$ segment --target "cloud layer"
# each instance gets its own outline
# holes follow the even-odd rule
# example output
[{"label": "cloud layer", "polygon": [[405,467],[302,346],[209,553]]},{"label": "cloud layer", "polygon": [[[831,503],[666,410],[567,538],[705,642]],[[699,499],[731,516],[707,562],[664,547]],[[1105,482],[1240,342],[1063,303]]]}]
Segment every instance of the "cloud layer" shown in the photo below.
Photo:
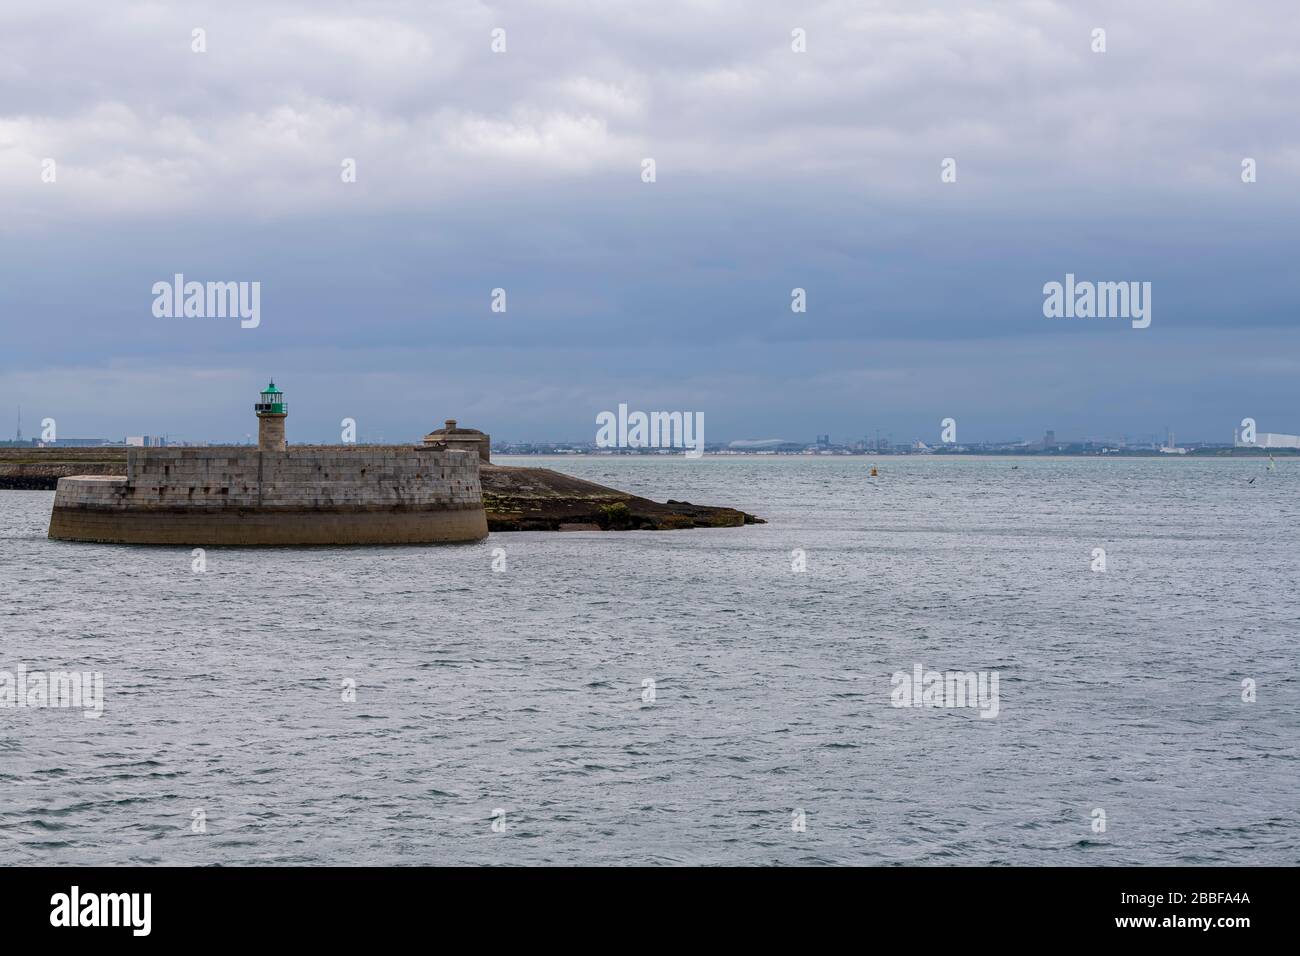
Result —
[{"label": "cloud layer", "polygon": [[[447,414],[513,437],[586,436],[595,412],[622,402],[706,411],[712,437],[932,432],[939,417],[957,415],[967,438],[1152,431],[1170,424],[1189,437],[1216,437],[1247,413],[1279,431],[1300,431],[1295,384],[1294,232],[1300,148],[1293,107],[1300,88],[1300,26],[1283,0],[1242,10],[1225,3],[895,3],[436,4],[66,4],[0,12],[0,250],[8,267],[0,298],[7,347],[0,361],[0,404],[58,408],[64,433],[170,432],[196,438],[242,435],[250,391],[270,372],[296,392],[298,438],[331,438],[335,414],[349,414],[391,439],[413,436]],[[1152,328],[1052,324],[1041,315],[1041,286],[1066,274],[1154,283]],[[179,272],[196,279],[261,281],[263,326],[152,317],[150,285]],[[807,288],[809,312],[790,313],[791,288]],[[509,292],[506,315],[488,311],[492,288]],[[957,159],[957,183],[940,183],[940,160]],[[1241,183],[1242,158],[1257,160],[1258,183]],[[173,394],[164,409],[139,397],[158,388]],[[657,182],[641,181],[644,158],[656,160]],[[191,52],[195,28],[205,30],[206,53]],[[807,52],[791,51],[794,29],[805,31]],[[1091,50],[1097,27],[1106,30],[1106,53]],[[505,29],[506,53],[491,51],[496,28]],[[356,161],[356,183],[341,179],[343,161]],[[42,181],[43,160],[55,161],[56,181]]]}]

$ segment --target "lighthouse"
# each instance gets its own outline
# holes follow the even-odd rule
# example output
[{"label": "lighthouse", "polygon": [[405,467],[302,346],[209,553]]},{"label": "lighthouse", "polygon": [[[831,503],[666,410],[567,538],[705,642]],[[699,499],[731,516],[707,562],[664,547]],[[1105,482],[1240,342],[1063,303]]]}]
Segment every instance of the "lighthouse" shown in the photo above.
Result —
[{"label": "lighthouse", "polygon": [[285,431],[285,420],[287,416],[287,408],[282,391],[271,381],[267,388],[261,391],[259,402],[254,406],[259,422],[259,451],[277,451],[282,452],[286,450]]}]

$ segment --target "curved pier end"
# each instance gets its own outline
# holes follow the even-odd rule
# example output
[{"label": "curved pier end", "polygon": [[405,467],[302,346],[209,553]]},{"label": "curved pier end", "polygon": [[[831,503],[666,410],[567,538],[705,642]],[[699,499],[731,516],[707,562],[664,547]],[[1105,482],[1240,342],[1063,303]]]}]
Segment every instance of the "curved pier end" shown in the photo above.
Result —
[{"label": "curved pier end", "polygon": [[108,543],[234,546],[363,545],[448,543],[479,540],[489,533],[478,476],[478,456],[471,451],[435,447],[293,446],[282,452],[240,447],[133,449],[128,454],[127,477],[84,475],[59,478],[48,535],[51,539]]}]

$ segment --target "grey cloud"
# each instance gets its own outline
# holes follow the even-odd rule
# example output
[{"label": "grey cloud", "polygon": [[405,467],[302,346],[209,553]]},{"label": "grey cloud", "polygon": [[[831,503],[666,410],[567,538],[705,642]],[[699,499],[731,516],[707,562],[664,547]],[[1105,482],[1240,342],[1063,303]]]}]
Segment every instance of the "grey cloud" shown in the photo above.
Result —
[{"label": "grey cloud", "polygon": [[[984,411],[992,428],[1029,426],[1016,409],[1037,400],[1043,416],[1066,422],[1079,396],[1036,374],[1081,375],[1083,353],[1105,368],[1106,392],[1079,414],[1102,422],[1195,409],[1208,433],[1217,412],[1189,395],[1197,376],[1216,381],[1223,404],[1281,406],[1271,362],[1292,346],[1294,232],[1300,152],[1293,112],[1300,26],[1281,0],[1242,12],[1214,3],[932,3],[387,4],[371,16],[352,4],[271,2],[198,6],[72,4],[0,11],[0,250],[8,269],[0,294],[6,347],[0,357],[0,405],[21,401],[42,377],[85,399],[88,424],[141,414],[125,388],[187,377],[186,419],[218,431],[239,375],[292,375],[307,395],[353,394],[360,404],[376,381],[401,382],[420,407],[390,427],[417,430],[433,406],[462,405],[493,427],[539,436],[566,432],[630,381],[668,406],[709,402],[717,434],[754,435],[821,416],[829,428],[849,427],[881,397],[864,383],[890,382],[894,420],[926,422],[936,394]],[[1157,311],[1147,338],[1050,324],[1040,314],[1041,285],[1067,273],[1154,282]],[[148,287],[174,274],[263,282],[264,324],[254,332],[150,316]],[[510,314],[493,321],[486,298],[494,286],[509,288]],[[1244,155],[1259,159],[1259,183],[1242,185],[1238,166]],[[810,313],[789,313],[791,287],[808,288]],[[939,160],[958,159],[958,184],[938,183]],[[506,27],[510,52],[492,55],[489,30]],[[208,53],[189,52],[192,27],[208,29]],[[41,158],[57,159],[58,184],[40,182]],[[658,160],[658,183],[639,181],[642,157]],[[790,52],[790,29],[808,30],[808,53]],[[1108,53],[1089,52],[1089,32],[1107,29]],[[357,159],[358,183],[340,183],[342,158]],[[1225,350],[1245,366],[1220,376]]]}]

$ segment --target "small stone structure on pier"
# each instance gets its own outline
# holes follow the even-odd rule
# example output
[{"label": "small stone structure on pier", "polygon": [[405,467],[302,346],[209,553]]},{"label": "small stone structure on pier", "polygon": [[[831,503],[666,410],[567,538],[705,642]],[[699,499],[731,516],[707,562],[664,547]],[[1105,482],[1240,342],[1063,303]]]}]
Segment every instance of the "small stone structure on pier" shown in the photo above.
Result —
[{"label": "small stone structure on pier", "polygon": [[490,463],[490,436],[478,429],[458,427],[456,419],[447,419],[443,428],[434,430],[424,437],[424,444],[444,444],[452,448],[465,448],[475,450],[482,463]]}]

